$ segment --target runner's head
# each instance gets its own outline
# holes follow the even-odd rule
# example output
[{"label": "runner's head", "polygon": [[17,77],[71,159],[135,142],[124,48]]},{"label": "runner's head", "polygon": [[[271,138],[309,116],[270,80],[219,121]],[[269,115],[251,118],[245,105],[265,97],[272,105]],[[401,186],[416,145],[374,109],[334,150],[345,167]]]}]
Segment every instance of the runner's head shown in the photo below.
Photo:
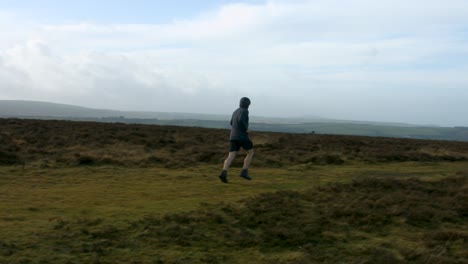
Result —
[{"label": "runner's head", "polygon": [[244,97],[240,99],[240,107],[248,109],[250,104],[251,104],[251,102],[249,98],[245,97]]}]

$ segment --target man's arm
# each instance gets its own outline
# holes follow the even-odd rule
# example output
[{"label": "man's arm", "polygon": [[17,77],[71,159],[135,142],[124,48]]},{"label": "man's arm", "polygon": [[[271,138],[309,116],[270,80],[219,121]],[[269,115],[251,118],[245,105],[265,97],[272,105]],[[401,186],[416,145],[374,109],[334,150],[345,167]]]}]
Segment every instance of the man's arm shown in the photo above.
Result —
[{"label": "man's arm", "polygon": [[243,111],[240,117],[240,118],[239,122],[243,130],[243,131],[247,132],[249,125],[249,112],[247,111]]}]

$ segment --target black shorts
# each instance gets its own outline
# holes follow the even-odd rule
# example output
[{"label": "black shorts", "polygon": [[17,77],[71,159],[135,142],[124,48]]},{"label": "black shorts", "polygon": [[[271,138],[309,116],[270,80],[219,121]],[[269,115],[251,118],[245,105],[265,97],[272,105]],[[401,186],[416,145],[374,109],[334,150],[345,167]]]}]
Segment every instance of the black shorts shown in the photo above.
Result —
[{"label": "black shorts", "polygon": [[253,143],[250,139],[246,138],[248,139],[238,140],[230,140],[230,152],[237,151],[239,151],[241,147],[247,151],[253,149]]}]

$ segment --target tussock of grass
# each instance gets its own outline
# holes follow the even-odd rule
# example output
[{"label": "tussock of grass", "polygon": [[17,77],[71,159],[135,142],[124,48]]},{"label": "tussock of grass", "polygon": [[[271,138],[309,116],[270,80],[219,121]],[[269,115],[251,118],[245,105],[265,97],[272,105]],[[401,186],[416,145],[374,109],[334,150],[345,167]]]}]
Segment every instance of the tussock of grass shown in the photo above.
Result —
[{"label": "tussock of grass", "polygon": [[[304,191],[282,191],[265,193],[230,204],[204,205],[193,211],[167,214],[162,216],[150,215],[122,226],[113,225],[111,221],[99,218],[51,219],[49,229],[35,234],[35,242],[27,244],[10,241],[0,241],[0,259],[9,263],[83,263],[216,263],[242,263],[246,257],[252,263],[461,263],[465,263],[468,255],[468,192],[468,173],[461,174],[436,181],[422,181],[414,178],[404,179],[366,178],[346,183],[335,183]],[[45,256],[37,251],[50,252]],[[33,256],[41,256],[38,260]]]}]

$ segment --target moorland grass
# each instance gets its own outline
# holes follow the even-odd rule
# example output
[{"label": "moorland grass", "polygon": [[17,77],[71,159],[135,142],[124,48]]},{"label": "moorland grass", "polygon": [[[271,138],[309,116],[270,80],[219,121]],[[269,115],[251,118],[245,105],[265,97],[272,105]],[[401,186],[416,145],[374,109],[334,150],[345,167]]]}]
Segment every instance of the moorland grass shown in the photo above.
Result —
[{"label": "moorland grass", "polygon": [[222,184],[217,177],[220,168],[213,166],[200,166],[186,169],[150,168],[128,168],[116,166],[104,166],[49,168],[0,167],[0,263],[126,263],[273,263],[336,263],[340,258],[347,263],[407,263],[460,263],[466,253],[466,217],[461,206],[466,200],[466,162],[447,162],[437,163],[403,162],[404,163],[331,165],[323,166],[299,165],[288,168],[253,168],[254,181],[245,181],[237,176],[238,168],[231,169],[230,184]]},{"label": "moorland grass", "polygon": [[[222,163],[228,149],[229,130],[223,129],[208,129],[204,128],[110,123],[9,119],[0,119],[0,165],[17,165],[49,167],[102,165],[136,167],[188,168],[200,165],[216,165]],[[374,137],[310,134],[297,134],[262,132],[254,131],[250,134],[254,142],[256,152],[255,165],[260,166],[282,168],[303,164],[322,165],[351,163],[356,162],[375,162],[380,163],[410,161],[430,162],[445,161],[468,161],[468,142],[463,142]],[[239,159],[234,165],[239,165]]]},{"label": "moorland grass", "polygon": [[230,184],[223,184],[217,179],[228,145],[226,141],[229,131],[220,129],[82,122],[0,119],[0,263],[253,263],[467,263],[467,194],[468,142],[459,142],[329,135],[252,132],[256,153],[252,169],[253,181],[246,181],[238,177],[242,159],[238,158],[230,171]]}]

